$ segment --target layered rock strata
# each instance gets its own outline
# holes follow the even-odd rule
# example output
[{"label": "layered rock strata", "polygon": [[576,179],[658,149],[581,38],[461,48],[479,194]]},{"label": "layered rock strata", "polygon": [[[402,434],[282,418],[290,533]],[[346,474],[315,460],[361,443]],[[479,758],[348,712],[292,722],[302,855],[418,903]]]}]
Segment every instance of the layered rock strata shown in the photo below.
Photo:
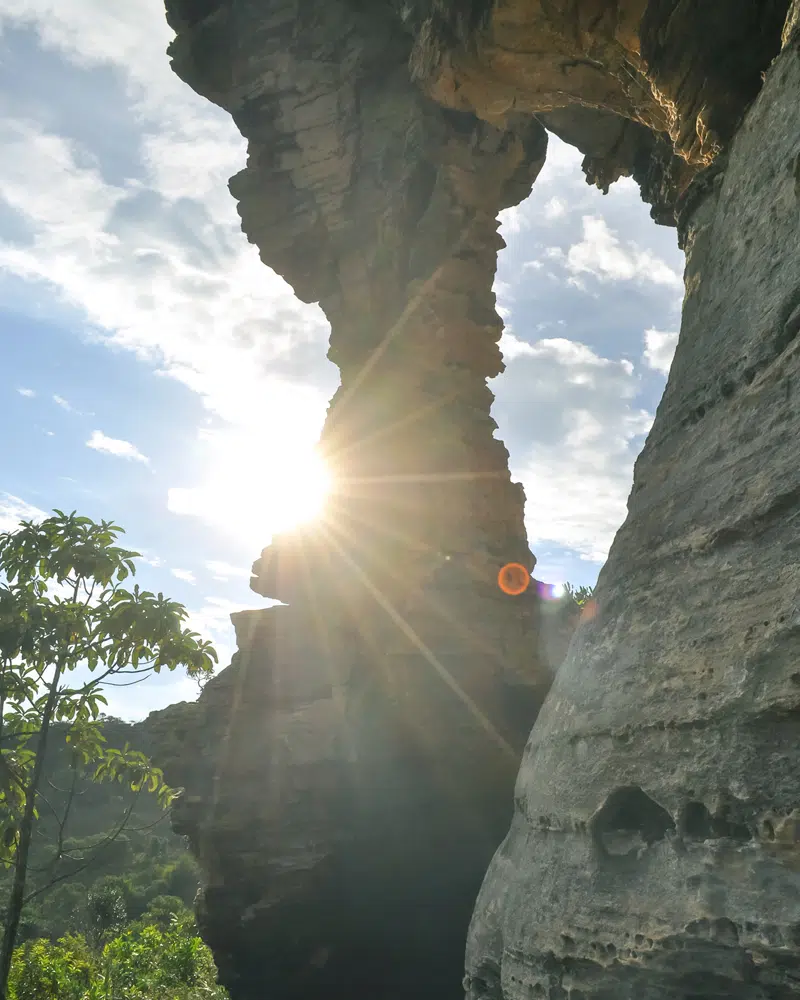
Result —
[{"label": "layered rock strata", "polygon": [[800,479],[798,472],[800,329],[800,54],[795,42],[777,59],[724,160],[699,185],[682,220],[687,256],[685,305],[680,339],[664,399],[637,467],[628,512],[597,585],[598,614],[580,630],[534,728],[517,782],[514,820],[485,880],[469,936],[466,987],[469,1000],[521,1000],[528,997],[657,1000],[716,997],[779,1000],[800,995],[800,676],[798,672]]},{"label": "layered rock strata", "polygon": [[688,261],[684,325],[670,383],[636,474],[629,516],[602,577],[597,616],[582,629],[528,745],[517,787],[513,825],[487,875],[469,937],[466,987],[472,999],[789,997],[799,980],[791,739],[797,734],[792,629],[794,479],[792,394],[798,277],[797,6],[784,0],[495,0],[168,0],[174,69],[199,92],[229,111],[248,142],[248,166],[230,182],[249,240],[305,301],[319,301],[331,321],[331,356],[343,375],[322,438],[337,484],[325,521],[272,544],[254,567],[253,589],[290,605],[238,618],[239,653],[197,705],[170,774],[188,788],[176,818],[207,870],[200,920],[234,1000],[335,995],[352,997],[457,997],[465,924],[482,869],[506,828],[515,766],[549,677],[544,605],[534,589],[510,598],[495,585],[502,564],[534,565],[523,531],[523,491],[509,480],[506,449],[495,437],[486,379],[502,370],[493,293],[498,211],[525,198],[544,160],[546,126],[583,151],[586,179],[605,190],[618,176],[634,176],[657,222],[677,223]]},{"label": "layered rock strata", "polygon": [[552,657],[576,612],[541,600],[535,585],[516,597],[498,588],[498,571],[510,562],[534,569],[523,526],[523,491],[509,476],[507,450],[495,435],[487,379],[503,370],[492,287],[499,239],[497,212],[525,198],[544,160],[547,134],[536,120],[522,116],[498,128],[474,116],[437,107],[412,81],[408,69],[412,39],[391,12],[339,1],[320,7],[293,0],[265,5],[174,3],[167,10],[178,35],[172,51],[175,68],[193,87],[229,110],[248,142],[247,167],[230,181],[248,238],[303,299],[320,302],[331,323],[331,354],[343,381],[330,407],[321,443],[336,483],[321,523],[276,539],[254,566],[253,589],[290,605],[239,617],[236,661],[206,691],[167,775],[188,790],[175,820],[189,838],[208,875],[199,922],[235,999],[305,996],[332,990],[348,996],[459,996],[465,934],[479,882],[510,817],[512,787],[522,748],[553,673]]}]

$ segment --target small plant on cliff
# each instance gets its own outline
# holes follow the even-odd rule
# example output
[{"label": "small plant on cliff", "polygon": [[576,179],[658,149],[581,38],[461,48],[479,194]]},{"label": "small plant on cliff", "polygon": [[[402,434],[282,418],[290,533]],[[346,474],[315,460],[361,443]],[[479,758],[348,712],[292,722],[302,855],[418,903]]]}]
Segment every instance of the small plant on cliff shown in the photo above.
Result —
[{"label": "small plant on cliff", "polygon": [[[136,683],[149,674],[184,667],[193,678],[211,673],[217,655],[210,644],[182,626],[188,614],[183,606],[162,596],[122,585],[134,572],[137,553],[115,545],[122,530],[116,524],[58,512],[39,523],[22,522],[17,530],[0,534],[0,861],[13,871],[6,907],[0,962],[0,1000],[7,998],[9,974],[24,904],[34,895],[77,872],[73,864],[66,875],[56,874],[65,853],[65,837],[78,774],[87,774],[94,780],[120,781],[138,792],[153,792],[165,807],[173,797],[161,774],[142,753],[127,748],[106,747],[100,707],[107,704],[102,692],[106,683]],[[57,813],[42,782],[48,739],[55,724],[65,728],[74,780],[55,819],[57,832],[47,868],[53,876],[27,895],[33,836],[41,809]]]},{"label": "small plant on cliff", "polygon": [[581,586],[575,587],[569,583],[565,583],[565,592],[571,597],[579,607],[583,607],[592,597],[594,592],[594,587]]}]

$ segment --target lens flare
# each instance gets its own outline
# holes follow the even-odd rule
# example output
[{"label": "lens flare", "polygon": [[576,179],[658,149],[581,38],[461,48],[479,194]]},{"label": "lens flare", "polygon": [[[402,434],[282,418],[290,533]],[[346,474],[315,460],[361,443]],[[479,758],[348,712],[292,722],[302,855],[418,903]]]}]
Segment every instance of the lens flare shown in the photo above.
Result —
[{"label": "lens flare", "polygon": [[497,580],[499,588],[505,593],[512,596],[517,596],[525,592],[530,582],[530,575],[528,571],[522,564],[516,563],[509,563],[502,567],[498,574]]}]

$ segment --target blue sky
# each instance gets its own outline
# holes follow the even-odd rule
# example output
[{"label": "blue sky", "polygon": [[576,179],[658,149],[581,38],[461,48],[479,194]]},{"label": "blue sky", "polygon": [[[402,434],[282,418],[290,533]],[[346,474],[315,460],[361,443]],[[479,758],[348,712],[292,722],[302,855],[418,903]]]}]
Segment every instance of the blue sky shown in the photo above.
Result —
[{"label": "blue sky", "polygon": [[[186,603],[196,627],[217,643],[224,663],[232,652],[231,610],[265,605],[247,586],[250,563],[296,503],[296,493],[316,475],[311,452],[338,375],[326,358],[327,326],[319,308],[298,303],[287,284],[262,265],[242,235],[226,182],[244,164],[244,143],[225,115],[195,95],[171,73],[164,51],[170,39],[159,0],[132,0],[123,6],[99,0],[0,0],[0,350],[0,422],[0,531],[24,517],[59,506],[124,524],[128,542],[144,554],[140,581]],[[633,467],[664,386],[678,327],[683,262],[673,232],[653,225],[633,183],[623,179],[604,197],[582,180],[579,155],[553,138],[546,166],[528,202],[504,213],[496,292],[508,328],[502,341],[508,370],[493,382],[496,420],[528,497],[527,523],[540,579],[592,584],[624,515]],[[166,677],[110,697],[110,710],[129,719],[195,692],[184,678]]]}]

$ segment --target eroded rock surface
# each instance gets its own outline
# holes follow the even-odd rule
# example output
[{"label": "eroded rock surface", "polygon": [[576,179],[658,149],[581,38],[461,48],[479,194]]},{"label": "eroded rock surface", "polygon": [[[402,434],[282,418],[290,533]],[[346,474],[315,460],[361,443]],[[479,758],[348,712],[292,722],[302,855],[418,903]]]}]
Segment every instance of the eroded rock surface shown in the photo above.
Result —
[{"label": "eroded rock surface", "polygon": [[534,569],[523,526],[523,491],[509,476],[507,450],[495,435],[487,378],[503,370],[492,287],[498,247],[497,212],[524,199],[544,161],[547,136],[539,121],[519,115],[500,127],[437,105],[410,79],[411,37],[390,7],[285,0],[268,4],[170,3],[169,18],[179,32],[172,51],[175,67],[192,86],[229,110],[248,141],[248,165],[231,182],[247,235],[304,300],[319,300],[332,324],[330,356],[340,368],[342,385],[332,402],[322,439],[337,485],[324,523],[277,539],[254,565],[253,589],[290,605],[239,618],[237,659],[207,689],[166,773],[188,790],[175,821],[190,839],[207,873],[200,924],[235,1000],[338,994],[375,997],[459,996],[465,934],[480,880],[509,820],[518,759],[577,611],[543,601],[536,586],[515,597],[498,589],[498,570],[510,562]]},{"label": "eroded rock surface", "polygon": [[325,523],[275,540],[254,565],[253,589],[290,605],[236,617],[240,652],[185,718],[167,777],[188,789],[175,818],[207,870],[199,920],[234,999],[458,997],[467,920],[484,867],[508,826],[515,769],[571,621],[556,621],[535,587],[514,598],[498,590],[497,573],[509,561],[535,567],[523,530],[523,490],[509,479],[506,449],[495,436],[486,379],[503,370],[492,285],[498,248],[497,212],[524,199],[544,162],[547,127],[584,152],[587,180],[605,190],[620,176],[634,176],[657,221],[678,226],[688,257],[686,318],[667,393],[637,470],[629,514],[602,579],[597,615],[582,630],[531,738],[518,782],[513,825],[486,878],[469,938],[467,988],[472,999],[788,997],[799,980],[792,740],[797,734],[792,520],[797,502],[792,366],[798,325],[797,5],[784,0],[368,0],[167,0],[174,69],[196,90],[229,111],[248,142],[248,164],[231,182],[247,237],[305,301],[319,301],[332,324],[330,356],[343,376],[322,436],[337,484]]},{"label": "eroded rock surface", "polygon": [[660,1000],[709,997],[782,1000],[800,995],[800,677],[798,673],[800,478],[798,467],[800,345],[800,51],[790,46],[769,71],[764,89],[732,143],[727,160],[702,185],[685,217],[686,297],[680,340],[664,399],[637,467],[628,514],[597,585],[598,614],[580,628],[531,735],[517,783],[514,822],[484,882],[469,937],[467,991],[470,1000],[520,1000],[531,997]]}]

